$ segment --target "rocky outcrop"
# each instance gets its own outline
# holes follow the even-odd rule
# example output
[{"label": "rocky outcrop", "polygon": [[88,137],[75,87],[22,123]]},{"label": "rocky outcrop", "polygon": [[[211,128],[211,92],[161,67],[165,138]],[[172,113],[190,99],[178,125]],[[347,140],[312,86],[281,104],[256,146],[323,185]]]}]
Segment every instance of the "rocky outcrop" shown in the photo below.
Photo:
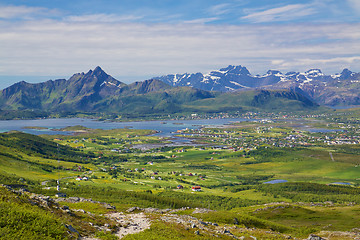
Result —
[{"label": "rocky outcrop", "polygon": [[151,224],[151,222],[147,216],[142,212],[140,213],[128,214],[124,214],[120,212],[115,212],[117,213],[112,213],[105,215],[108,217],[114,220],[118,223],[118,230],[114,233],[117,237],[121,238],[129,234],[135,234],[150,228]]},{"label": "rocky outcrop", "polygon": [[310,234],[308,238],[306,239],[309,240],[327,240],[323,238],[314,234]]},{"label": "rocky outcrop", "polygon": [[81,198],[83,197],[69,197],[67,198],[58,198],[53,201],[58,202],[67,202],[71,203],[86,202],[99,204],[103,206],[107,209],[111,209],[115,210],[117,208],[114,206],[110,205],[110,204],[98,201],[95,201],[91,199]]}]

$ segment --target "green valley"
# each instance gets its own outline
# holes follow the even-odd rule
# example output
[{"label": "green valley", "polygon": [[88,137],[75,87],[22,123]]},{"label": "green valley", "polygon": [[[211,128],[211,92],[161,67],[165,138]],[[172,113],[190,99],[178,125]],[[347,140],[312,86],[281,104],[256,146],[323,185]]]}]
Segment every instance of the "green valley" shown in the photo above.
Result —
[{"label": "green valley", "polygon": [[[234,122],[228,125],[187,129],[178,124],[177,136],[192,139],[192,144],[172,145],[173,139],[154,135],[155,131],[126,128],[105,130],[87,128],[80,125],[57,129],[58,134],[37,136],[15,131],[0,134],[0,164],[1,202],[4,214],[0,221],[0,239],[16,235],[17,229],[28,227],[26,234],[30,239],[40,234],[48,239],[65,238],[71,239],[80,236],[94,237],[98,239],[153,239],[290,239],[303,239],[313,234],[330,239],[353,239],[358,236],[359,210],[360,123],[357,109],[303,117],[301,120],[280,115],[265,119],[253,114],[252,119],[242,122]],[[35,219],[39,218],[38,227],[30,226],[33,222],[16,218],[20,214]],[[72,135],[63,135],[62,131],[73,131]],[[45,230],[50,221],[54,229]],[[42,127],[29,127],[41,131]],[[10,226],[7,218],[14,222]],[[9,201],[15,206],[6,205]]]}]

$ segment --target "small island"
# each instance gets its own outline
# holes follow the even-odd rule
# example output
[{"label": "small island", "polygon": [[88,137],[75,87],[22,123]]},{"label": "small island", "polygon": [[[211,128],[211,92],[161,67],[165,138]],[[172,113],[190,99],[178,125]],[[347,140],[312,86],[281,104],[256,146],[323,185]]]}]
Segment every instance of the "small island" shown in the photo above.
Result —
[{"label": "small island", "polygon": [[46,130],[49,128],[37,126],[26,126],[24,127],[23,128],[23,129],[27,129],[40,130]]},{"label": "small island", "polygon": [[77,125],[73,126],[68,126],[63,128],[55,129],[51,129],[54,131],[65,131],[80,132],[87,132],[91,130],[92,130],[92,129],[85,127],[81,125]]}]

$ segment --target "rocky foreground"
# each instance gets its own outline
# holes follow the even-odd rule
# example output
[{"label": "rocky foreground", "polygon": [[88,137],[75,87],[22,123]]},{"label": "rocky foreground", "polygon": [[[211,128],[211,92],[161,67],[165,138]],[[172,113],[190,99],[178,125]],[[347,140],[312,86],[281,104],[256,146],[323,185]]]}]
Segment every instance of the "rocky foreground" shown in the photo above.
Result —
[{"label": "rocky foreground", "polygon": [[[79,197],[57,198],[31,193],[24,189],[15,190],[8,186],[4,186],[10,191],[28,199],[31,204],[37,206],[61,217],[68,232],[68,239],[100,240],[99,233],[110,235],[119,239],[125,238],[129,235],[134,234],[139,234],[145,231],[151,231],[152,224],[164,224],[178,230],[184,231],[187,235],[195,239],[240,239],[244,240],[269,239],[304,239],[281,233],[268,229],[251,228],[236,223],[232,224],[219,224],[215,222],[204,221],[200,218],[192,216],[194,215],[198,216],[215,211],[209,209],[199,208],[164,209],[132,207],[124,211],[118,211],[115,207],[110,204]],[[355,239],[360,240],[360,229],[354,229],[350,232],[328,231],[322,231],[316,234],[309,235],[306,239],[311,240],[326,240]],[[106,213],[95,213],[67,206],[66,204],[73,206],[80,203],[92,204],[106,210]],[[158,232],[158,239],[167,239],[162,232]],[[259,206],[260,210],[267,206]]]}]

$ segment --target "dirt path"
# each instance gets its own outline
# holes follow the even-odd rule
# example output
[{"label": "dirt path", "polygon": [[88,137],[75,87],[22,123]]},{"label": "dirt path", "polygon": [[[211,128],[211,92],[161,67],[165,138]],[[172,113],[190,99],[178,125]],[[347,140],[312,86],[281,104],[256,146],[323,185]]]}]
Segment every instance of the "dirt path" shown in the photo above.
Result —
[{"label": "dirt path", "polygon": [[111,218],[112,218],[118,222],[120,226],[118,231],[115,235],[119,237],[120,238],[124,237],[125,235],[138,233],[147,229],[149,229],[151,224],[149,219],[148,219],[144,213],[126,214],[126,215],[120,212],[121,213],[113,213],[106,215]]}]

